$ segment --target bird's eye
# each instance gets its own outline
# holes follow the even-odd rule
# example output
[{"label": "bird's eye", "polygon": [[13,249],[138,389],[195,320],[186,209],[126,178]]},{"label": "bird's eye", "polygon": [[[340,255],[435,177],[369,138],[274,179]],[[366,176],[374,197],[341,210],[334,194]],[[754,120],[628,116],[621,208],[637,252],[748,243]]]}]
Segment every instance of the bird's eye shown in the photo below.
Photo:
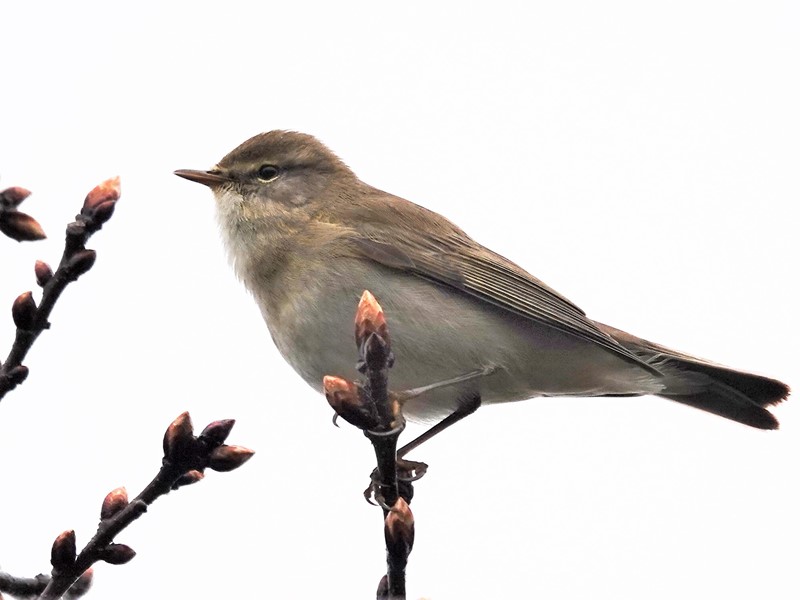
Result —
[{"label": "bird's eye", "polygon": [[279,174],[279,170],[276,166],[267,164],[260,167],[257,172],[257,177],[261,180],[265,182],[269,182],[275,180]]}]

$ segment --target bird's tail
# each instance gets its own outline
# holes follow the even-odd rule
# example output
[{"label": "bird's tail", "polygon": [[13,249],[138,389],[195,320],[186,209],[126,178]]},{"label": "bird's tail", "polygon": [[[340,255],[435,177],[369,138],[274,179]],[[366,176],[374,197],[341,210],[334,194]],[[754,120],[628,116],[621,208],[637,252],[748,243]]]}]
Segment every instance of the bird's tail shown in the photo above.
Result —
[{"label": "bird's tail", "polygon": [[778,429],[779,422],[765,407],[774,405],[786,399],[790,392],[789,386],[777,380],[717,365],[701,359],[680,353],[606,325],[597,323],[598,327],[610,335],[626,348],[639,356],[664,374],[666,386],[660,396],[760,429]]}]

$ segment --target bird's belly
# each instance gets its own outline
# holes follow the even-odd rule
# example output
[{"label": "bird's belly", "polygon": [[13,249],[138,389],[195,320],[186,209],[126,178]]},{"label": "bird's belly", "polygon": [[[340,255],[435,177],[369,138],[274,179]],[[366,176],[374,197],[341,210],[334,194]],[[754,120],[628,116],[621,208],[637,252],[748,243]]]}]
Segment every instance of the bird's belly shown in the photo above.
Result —
[{"label": "bird's belly", "polygon": [[494,366],[493,374],[455,386],[436,390],[409,402],[405,409],[407,417],[426,419],[447,414],[471,395],[480,394],[483,403],[507,402],[538,396],[568,395],[581,396],[654,393],[662,389],[662,384],[649,372],[595,344],[497,308],[460,292],[418,278],[354,260],[348,272],[333,275],[319,274],[286,293],[283,304],[260,302],[274,341],[287,362],[315,389],[321,390],[323,375],[336,375],[357,380],[357,350],[354,339],[354,313],[362,291],[369,288],[385,311],[395,363],[389,374],[390,387],[397,390],[417,387]]}]

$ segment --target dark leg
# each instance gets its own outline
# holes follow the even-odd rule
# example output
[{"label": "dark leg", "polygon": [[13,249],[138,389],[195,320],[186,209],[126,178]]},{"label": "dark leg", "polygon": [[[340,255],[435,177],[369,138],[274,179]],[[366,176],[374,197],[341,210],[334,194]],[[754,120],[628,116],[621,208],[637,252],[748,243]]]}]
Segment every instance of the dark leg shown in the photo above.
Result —
[{"label": "dark leg", "polygon": [[475,412],[481,406],[481,397],[478,395],[472,397],[466,402],[462,404],[452,413],[410,442],[402,447],[397,452],[398,459],[402,458],[408,453],[433,437],[464,418]]}]

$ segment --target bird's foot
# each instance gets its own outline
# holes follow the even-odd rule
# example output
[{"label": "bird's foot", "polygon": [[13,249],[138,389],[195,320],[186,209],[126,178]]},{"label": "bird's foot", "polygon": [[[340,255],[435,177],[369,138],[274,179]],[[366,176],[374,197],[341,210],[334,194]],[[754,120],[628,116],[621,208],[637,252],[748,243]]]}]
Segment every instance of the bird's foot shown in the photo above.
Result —
[{"label": "bird's foot", "polygon": [[[426,463],[399,458],[396,463],[397,473],[397,494],[409,504],[413,496],[413,483],[423,477],[427,471],[428,466]],[[369,485],[364,491],[364,496],[368,503],[381,507],[388,511],[391,507],[387,499],[387,492],[386,487],[382,482],[380,473],[377,468],[371,472]],[[392,490],[390,495],[394,495]]]}]

